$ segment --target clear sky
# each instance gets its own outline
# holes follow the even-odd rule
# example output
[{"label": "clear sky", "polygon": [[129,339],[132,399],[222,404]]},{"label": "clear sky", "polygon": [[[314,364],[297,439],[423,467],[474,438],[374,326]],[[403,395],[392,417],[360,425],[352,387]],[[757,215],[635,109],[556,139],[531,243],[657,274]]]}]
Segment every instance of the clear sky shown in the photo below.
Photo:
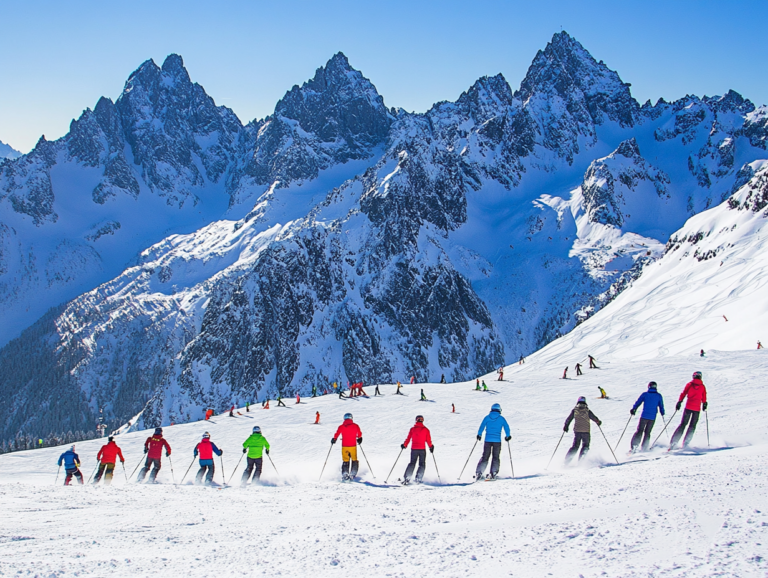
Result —
[{"label": "clear sky", "polygon": [[674,99],[689,94],[721,94],[732,88],[759,104],[768,104],[768,81],[765,74],[768,1],[650,0],[579,1],[447,0],[268,0],[134,0],[126,2],[38,0],[0,2],[0,139],[27,153],[43,133],[51,140],[66,134],[70,120],[105,96],[117,99],[129,74],[149,57],[159,64],[172,51],[181,54],[193,80],[201,84],[217,103],[231,107],[244,122],[271,114],[277,100],[293,85],[305,81],[337,51],[344,51],[351,63],[374,83],[388,105],[422,112],[438,100],[454,100],[480,76],[502,73],[516,90],[536,52],[544,47],[553,34],[564,28],[597,58],[618,72],[638,100]]}]

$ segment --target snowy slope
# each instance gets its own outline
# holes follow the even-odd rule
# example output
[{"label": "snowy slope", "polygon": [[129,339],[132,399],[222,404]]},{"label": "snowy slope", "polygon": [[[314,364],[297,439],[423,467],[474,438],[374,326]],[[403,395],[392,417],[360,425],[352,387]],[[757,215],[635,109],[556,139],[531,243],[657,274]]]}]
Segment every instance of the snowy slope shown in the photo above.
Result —
[{"label": "snowy slope", "polygon": [[6,158],[9,159],[13,159],[17,158],[22,155],[20,152],[14,149],[10,146],[0,141],[0,159]]}]

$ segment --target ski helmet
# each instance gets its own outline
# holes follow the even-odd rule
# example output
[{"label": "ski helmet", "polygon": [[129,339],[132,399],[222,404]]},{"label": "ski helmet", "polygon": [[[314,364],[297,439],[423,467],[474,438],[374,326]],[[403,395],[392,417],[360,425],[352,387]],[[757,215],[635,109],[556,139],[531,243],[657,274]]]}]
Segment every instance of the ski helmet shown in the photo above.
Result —
[{"label": "ski helmet", "polygon": [[261,433],[261,428],[258,426],[254,426],[252,431],[254,432],[252,433]]},{"label": "ski helmet", "polygon": [[204,438],[202,439],[208,439],[210,438],[210,434],[209,432],[205,432],[202,437]]},{"label": "ski helmet", "polygon": [[155,435],[162,435],[163,431],[161,427],[157,427],[156,429],[155,427]]},{"label": "ski helmet", "polygon": [[586,403],[586,398],[584,396],[580,396],[578,399],[578,403]]},{"label": "ski helmet", "polygon": [[494,403],[491,408],[492,413],[493,411],[501,413],[502,410],[500,404],[496,403]]},{"label": "ski helmet", "polygon": [[417,415],[415,419],[416,422],[423,423],[424,421],[424,417],[421,415]]},{"label": "ski helmet", "polygon": [[655,389],[657,388],[657,384],[655,381],[651,381],[650,383],[649,381],[648,388],[651,389]]},{"label": "ski helmet", "polygon": [[348,413],[344,414],[344,420],[351,419],[349,420],[353,419],[353,415],[351,413]]},{"label": "ski helmet", "polygon": [[71,447],[71,451],[74,451],[75,449],[75,447],[74,443]]},{"label": "ski helmet", "polygon": [[700,371],[695,371],[693,374],[693,379],[702,379],[702,372]]},{"label": "ski helmet", "polygon": [[110,442],[114,441],[114,437],[113,436],[109,436],[108,438],[108,442]]}]

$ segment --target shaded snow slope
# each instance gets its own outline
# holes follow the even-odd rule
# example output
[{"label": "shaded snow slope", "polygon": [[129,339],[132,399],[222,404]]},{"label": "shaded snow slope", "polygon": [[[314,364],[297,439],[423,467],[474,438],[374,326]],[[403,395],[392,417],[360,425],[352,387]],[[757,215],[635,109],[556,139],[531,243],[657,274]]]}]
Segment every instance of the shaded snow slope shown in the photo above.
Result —
[{"label": "shaded snow slope", "polygon": [[[0,496],[5,522],[0,570],[7,573],[103,575],[105,571],[122,574],[166,573],[196,576],[281,573],[331,575],[344,571],[374,576],[433,575],[605,576],[766,575],[768,517],[764,509],[768,391],[755,386],[768,369],[766,351],[731,352],[711,351],[706,359],[686,355],[637,361],[605,356],[599,370],[586,370],[584,376],[563,381],[554,376],[563,360],[545,361],[532,355],[524,366],[508,366],[503,383],[484,376],[491,392],[473,392],[474,383],[405,385],[407,397],[394,395],[394,385],[381,386],[385,397],[339,401],[335,396],[286,402],[287,408],[255,409],[238,417],[215,416],[212,421],[166,427],[177,483],[190,464],[194,445],[205,430],[224,451],[224,470],[228,479],[241,455],[239,446],[257,423],[273,446],[270,455],[281,475],[265,460],[262,487],[218,489],[171,485],[172,471],[166,457],[158,486],[126,485],[120,465],[112,487],[55,487],[56,460],[64,447],[0,455]],[[562,424],[579,395],[586,395],[611,445],[616,444],[627,421],[629,408],[651,378],[657,381],[671,415],[676,397],[694,369],[703,371],[708,390],[711,449],[707,449],[706,423],[701,421],[690,453],[666,454],[665,446],[627,461],[626,453],[637,418],[633,420],[616,453],[622,465],[617,467],[598,429],[593,428],[590,457],[578,467],[563,468],[562,459],[573,434],[566,435],[548,472],[545,468],[562,432]],[[501,481],[468,485],[479,456],[476,448],[460,481],[456,480],[473,445],[476,428],[493,402],[499,402],[512,428],[512,452],[517,480],[512,480],[507,448],[502,454]],[[442,484],[428,455],[426,485],[406,488],[396,485],[407,463],[401,456],[387,487],[383,484],[417,412],[431,429]],[[361,484],[339,485],[339,447],[333,448],[322,481],[318,480],[332,435],[344,412],[352,411],[364,434],[363,448],[373,470],[361,459]],[[129,473],[143,458],[141,446],[149,431],[118,435]],[[99,441],[77,443],[86,477],[92,472]],[[608,391],[610,400],[596,400],[599,385]],[[216,479],[221,480],[221,462],[216,459]],[[430,402],[417,401],[422,387]],[[313,425],[316,410],[321,413],[321,425]],[[240,463],[232,481],[238,480],[244,465]],[[73,514],[88,524],[72,524]],[[663,433],[659,419],[653,435]],[[577,352],[563,351],[564,360]]]},{"label": "shaded snow slope", "polygon": [[0,159],[6,158],[11,159],[17,158],[23,154],[14,149],[10,146],[0,141]]}]

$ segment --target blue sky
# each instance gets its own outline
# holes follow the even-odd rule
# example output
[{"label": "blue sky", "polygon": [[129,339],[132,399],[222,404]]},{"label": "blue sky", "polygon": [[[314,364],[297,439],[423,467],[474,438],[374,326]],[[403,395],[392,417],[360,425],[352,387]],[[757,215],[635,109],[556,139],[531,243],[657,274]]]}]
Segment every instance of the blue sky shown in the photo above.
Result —
[{"label": "blue sky", "polygon": [[102,94],[116,100],[128,75],[149,57],[160,64],[168,53],[181,53],[191,76],[220,104],[231,107],[244,122],[271,114],[276,101],[293,85],[304,81],[339,50],[376,85],[388,105],[422,112],[438,100],[453,100],[479,77],[501,72],[516,89],[538,49],[542,49],[555,31],[566,30],[631,85],[637,100],[675,99],[688,94],[721,94],[731,87],[758,104],[768,104],[768,86],[764,71],[766,52],[764,25],[768,18],[768,1],[738,1],[552,1],[548,2],[383,0],[376,2],[358,1],[226,0],[221,2],[164,0],[121,2],[31,0],[1,3],[0,12],[0,139],[27,153],[42,133],[51,140],[66,134],[70,120],[95,103]]}]

